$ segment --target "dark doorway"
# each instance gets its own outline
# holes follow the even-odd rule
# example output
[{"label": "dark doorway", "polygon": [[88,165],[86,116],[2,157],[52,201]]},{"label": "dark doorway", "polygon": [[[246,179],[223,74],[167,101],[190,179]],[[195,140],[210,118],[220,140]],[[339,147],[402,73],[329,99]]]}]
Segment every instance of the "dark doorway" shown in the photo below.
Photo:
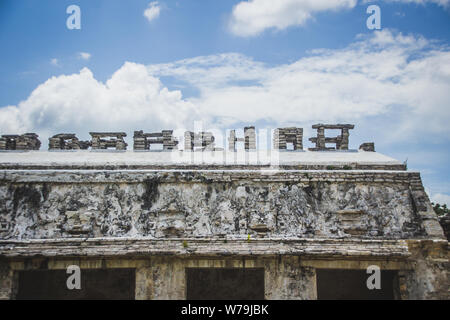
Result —
[{"label": "dark doorway", "polygon": [[94,299],[101,300],[106,299],[110,300],[121,299],[125,299],[129,300],[134,299],[135,293],[135,269],[81,269],[81,289],[76,289],[68,290],[66,282],[70,274],[66,274],[66,270],[43,270],[21,271],[19,273],[17,299],[62,300],[77,300]]},{"label": "dark doorway", "polygon": [[318,299],[348,300],[390,300],[394,299],[394,289],[396,281],[396,271],[384,270],[386,271],[381,270],[381,289],[375,289],[369,290],[366,283],[371,274],[367,274],[365,270],[346,270],[324,269],[316,269],[317,281],[317,295]]},{"label": "dark doorway", "polygon": [[186,277],[187,299],[192,300],[264,300],[264,268],[186,268]]}]

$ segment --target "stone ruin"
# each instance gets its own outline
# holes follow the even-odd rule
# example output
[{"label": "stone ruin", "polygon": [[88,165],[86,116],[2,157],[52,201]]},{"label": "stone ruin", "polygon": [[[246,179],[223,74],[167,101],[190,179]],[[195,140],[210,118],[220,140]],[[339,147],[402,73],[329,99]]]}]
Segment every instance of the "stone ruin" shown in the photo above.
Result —
[{"label": "stone ruin", "polygon": [[[354,129],[354,125],[350,124],[317,124],[312,126],[313,129],[317,129],[317,137],[309,138],[310,141],[316,144],[316,147],[308,149],[311,151],[338,150],[348,150],[349,136],[349,130]],[[341,134],[335,137],[325,137],[325,129],[336,129],[341,130]],[[326,143],[331,143],[335,144],[335,147],[326,147]]]},{"label": "stone ruin", "polygon": [[230,134],[230,135],[228,139],[229,147],[229,151],[236,151],[236,142],[244,142],[244,146],[245,150],[249,151],[252,150],[256,150],[256,133],[255,128],[254,126],[250,126],[248,127],[244,127],[244,137],[239,139],[236,135],[236,131],[231,129]]},{"label": "stone ruin", "polygon": [[60,133],[62,134],[57,134],[49,138],[49,150],[85,150],[89,148],[92,142],[88,141],[81,141],[77,138],[75,134],[69,133]]},{"label": "stone ruin", "polygon": [[[123,132],[91,132],[89,133],[92,137],[91,144],[91,148],[94,150],[99,150],[111,148],[115,148],[117,150],[125,150],[128,144],[122,139],[128,135]],[[112,139],[103,139],[108,137]]]},{"label": "stone ruin", "polygon": [[289,127],[287,128],[279,128],[275,129],[273,139],[273,146],[275,150],[287,150],[287,143],[293,143],[293,150],[303,150],[303,128]]},{"label": "stone ruin", "polygon": [[[407,170],[405,165],[393,159],[379,160],[361,152],[335,155],[318,152],[307,161],[301,152],[267,163],[218,165],[214,157],[204,157],[202,164],[191,166],[182,161],[173,161],[172,155],[162,154],[152,161],[132,162],[136,155],[122,154],[99,155],[97,163],[87,161],[69,162],[64,154],[53,152],[51,164],[45,151],[19,156],[2,151],[0,161],[0,299],[209,299],[423,299],[449,299],[449,244],[424,188],[419,172]],[[186,132],[187,150],[214,150],[214,136],[209,132]],[[125,149],[124,133],[93,133],[92,147]],[[323,130],[331,127],[319,124],[316,145],[322,151],[327,143],[334,142],[338,150],[348,149],[348,127],[337,126],[344,132],[336,138],[325,138]],[[74,264],[79,266],[84,280],[82,290],[68,290],[66,268]],[[291,142],[300,150],[300,130],[278,129],[278,149]],[[375,265],[381,270],[381,290],[369,290],[366,284],[368,267]],[[139,148],[150,147],[143,132],[135,133]],[[448,238],[449,217],[445,215],[440,220]],[[362,150],[371,151],[374,147],[371,142],[360,145]],[[2,139],[4,145],[15,143],[19,136],[14,136],[14,141]],[[337,167],[334,160],[346,158]],[[154,140],[162,139],[159,135],[147,138]],[[279,169],[272,170],[272,163]]]},{"label": "stone ruin", "polygon": [[[128,135],[124,132],[89,132],[92,137],[91,141],[80,141],[74,133],[60,133],[49,138],[49,150],[87,150],[90,146],[92,150],[103,150],[111,148],[118,150],[126,150],[127,144],[123,139]],[[317,146],[307,149],[313,151],[336,150],[348,150],[349,138],[349,130],[355,127],[351,124],[316,124],[311,127],[317,130],[317,136],[308,139]],[[151,144],[162,144],[162,151],[178,150],[179,141],[173,135],[173,130],[162,130],[161,132],[145,133],[141,130],[135,132],[133,137],[134,143],[133,150],[138,151],[152,150]],[[294,127],[276,128],[273,135],[273,149],[278,150],[288,150],[288,144],[292,144],[292,150],[303,150],[303,128]],[[27,133],[22,135],[1,135],[0,140],[0,150],[39,150],[41,144],[36,133]],[[185,131],[184,151],[224,150],[215,146],[215,139],[212,132],[199,132]],[[248,151],[256,150],[256,131],[254,126],[244,127],[244,137],[237,137],[236,130],[231,130],[228,139],[228,151],[236,151],[236,142],[244,142],[244,149]],[[360,145],[359,149],[364,151],[375,152],[374,142],[367,142]],[[341,130],[341,134],[335,137],[325,137],[325,129],[336,129]],[[333,143],[336,147],[327,147],[326,143]]]},{"label": "stone ruin", "polygon": [[139,131],[134,131],[134,137],[133,135],[134,142],[133,149],[139,151],[151,150],[151,144],[162,144],[164,151],[178,150],[178,141],[173,135],[173,130],[162,130],[161,132],[151,133],[145,133],[141,130]]},{"label": "stone ruin", "polygon": [[361,150],[369,152],[375,152],[375,147],[374,142],[368,142],[361,144],[359,148]]},{"label": "stone ruin", "polygon": [[2,135],[0,139],[0,150],[39,150],[41,143],[38,138],[39,136],[35,133],[26,133],[22,135]]},{"label": "stone ruin", "polygon": [[185,147],[184,148],[185,151],[194,151],[217,150],[214,143],[215,139],[212,132],[203,132],[195,133],[190,131],[186,131],[184,135],[185,140],[184,143]]}]

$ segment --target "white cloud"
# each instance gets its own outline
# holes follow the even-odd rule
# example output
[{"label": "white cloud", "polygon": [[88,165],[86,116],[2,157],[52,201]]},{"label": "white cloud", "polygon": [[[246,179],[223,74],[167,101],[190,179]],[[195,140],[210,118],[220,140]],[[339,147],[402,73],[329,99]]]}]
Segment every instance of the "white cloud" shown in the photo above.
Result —
[{"label": "white cloud", "polygon": [[161,7],[157,1],[156,1],[149,3],[149,4],[145,11],[144,10],[144,15],[147,19],[149,22],[157,18],[160,14]]},{"label": "white cloud", "polygon": [[40,134],[41,140],[45,143],[48,137],[57,133],[66,132],[72,132],[77,133],[79,137],[89,138],[88,132],[108,130],[132,132],[139,129],[156,131],[181,126],[192,121],[197,116],[193,104],[182,99],[181,92],[168,90],[158,79],[151,76],[143,65],[127,62],[105,83],[96,80],[89,69],[85,68],[76,74],[53,77],[37,87],[26,100],[21,102],[16,106],[11,106],[0,108],[0,131],[4,133],[33,131]]},{"label": "white cloud", "polygon": [[439,193],[431,195],[431,200],[432,202],[442,204],[440,205],[446,204],[448,208],[449,206],[450,208],[450,195],[441,193]]},{"label": "white cloud", "polygon": [[[450,117],[450,50],[419,36],[407,36],[384,29],[360,37],[352,44],[340,50],[316,50],[306,57],[292,63],[270,66],[246,56],[232,53],[193,58],[170,63],[146,66],[126,62],[106,83],[98,82],[87,67],[77,74],[54,77],[37,87],[26,100],[17,105],[0,108],[0,131],[9,133],[31,131],[49,135],[66,131],[86,134],[92,130],[124,130],[130,133],[135,129],[156,130],[167,128],[191,127],[194,120],[205,120],[210,127],[232,128],[238,123],[264,123],[270,126],[298,125],[305,127],[305,136],[309,136],[308,127],[315,121],[356,123],[358,131],[371,130],[371,137],[385,146],[401,142],[449,141],[450,131],[448,124]],[[165,88],[159,77],[168,77],[168,83],[199,93],[189,99],[183,98],[180,91]]]},{"label": "white cloud", "polygon": [[302,25],[311,18],[313,14],[322,11],[349,9],[353,8],[357,4],[357,0],[279,0],[275,1],[271,0],[252,0],[248,1],[242,1],[233,7],[230,23],[230,29],[235,35],[242,36],[253,36],[258,34],[269,28],[273,28],[277,30],[281,30],[291,26],[297,26]]},{"label": "white cloud", "polygon": [[60,66],[59,64],[59,60],[56,58],[54,58],[50,60],[50,63],[54,66]]},{"label": "white cloud", "polygon": [[[21,103],[0,108],[0,133],[37,132],[45,146],[48,136],[63,132],[73,132],[83,139],[89,139],[88,131],[126,131],[130,142],[133,131],[141,129],[150,132],[166,129],[192,128],[193,120],[204,120],[207,126],[220,129],[234,128],[238,125],[263,123],[270,127],[295,125],[305,128],[305,137],[311,137],[310,124],[317,122],[349,122],[357,125],[353,134],[352,145],[356,135],[365,130],[378,146],[395,148],[403,143],[419,146],[421,142],[442,145],[442,152],[435,153],[425,152],[416,154],[414,162],[424,166],[442,165],[446,158],[445,146],[450,142],[450,107],[450,48],[419,36],[405,35],[385,29],[360,36],[345,48],[336,50],[328,49],[315,50],[305,57],[294,62],[280,65],[268,65],[241,54],[232,53],[198,57],[162,64],[148,66],[127,62],[104,83],[97,80],[87,67],[78,73],[53,77],[41,84]],[[163,77],[174,86],[180,86],[198,94],[185,99],[179,90],[170,90],[158,79]],[[432,190],[432,201],[445,202],[450,186],[446,185]]]},{"label": "white cloud", "polygon": [[86,52],[79,52],[79,58],[85,60],[89,60],[91,58],[91,54]]},{"label": "white cloud", "polygon": [[[315,13],[326,11],[336,11],[355,8],[359,0],[260,0],[249,0],[247,1],[242,1],[233,7],[229,24],[230,31],[235,35],[244,37],[255,36],[268,29],[282,30],[292,26],[302,26],[313,17]],[[433,3],[448,8],[450,3],[450,0],[380,0],[378,1],[422,4]],[[376,2],[376,0],[363,0],[359,2],[365,4],[371,2]]]},{"label": "white cloud", "polygon": [[309,56],[292,63],[276,66],[269,66],[238,54],[226,54],[189,59],[167,64],[148,66],[149,71],[156,76],[169,76],[199,90],[199,96],[190,99],[202,115],[230,123],[263,121],[279,125],[307,123],[314,121],[354,121],[362,126],[365,122],[377,132],[377,137],[389,142],[408,141],[425,135],[428,139],[432,136],[448,140],[450,112],[448,105],[450,98],[450,51],[445,47],[440,47],[422,37],[408,36],[384,30],[360,38],[356,42],[341,50],[316,50]]}]

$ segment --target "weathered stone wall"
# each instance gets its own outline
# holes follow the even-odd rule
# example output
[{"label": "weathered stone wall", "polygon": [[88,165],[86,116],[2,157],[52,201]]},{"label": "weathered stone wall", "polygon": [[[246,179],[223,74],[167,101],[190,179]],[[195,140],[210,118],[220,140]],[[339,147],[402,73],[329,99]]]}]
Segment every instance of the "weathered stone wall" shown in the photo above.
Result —
[{"label": "weathered stone wall", "polygon": [[407,242],[412,256],[409,258],[413,271],[405,273],[404,285],[406,293],[404,299],[444,299],[449,300],[450,296],[449,292],[450,288],[450,284],[448,274],[450,267],[448,253],[448,242],[444,241],[438,241],[424,240],[420,241],[412,240]]},{"label": "weathered stone wall", "polygon": [[[161,173],[129,172],[112,173],[103,172],[55,172],[42,175],[35,173],[6,173],[0,185],[0,217],[3,227],[0,231],[0,239],[36,239],[78,237],[142,237],[165,238],[226,236],[231,237],[245,237],[249,234],[253,236],[268,237],[278,236],[311,238],[315,237],[338,238],[352,236],[366,238],[403,239],[427,236],[420,210],[427,212],[426,204],[427,198],[421,200],[414,188],[415,180],[420,179],[417,174],[404,172],[356,172],[352,173],[332,172],[295,172],[283,171],[265,176],[260,173],[218,172],[214,173],[172,172]],[[434,216],[427,216],[432,221],[437,222]]]},{"label": "weathered stone wall", "polygon": [[0,178],[0,259],[0,298],[14,298],[16,270],[31,268],[61,269],[73,263],[85,268],[136,268],[136,299],[184,299],[186,295],[185,268],[202,267],[265,268],[265,295],[267,299],[316,299],[316,268],[337,268],[360,269],[372,264],[399,271],[399,297],[407,299],[448,299],[448,245],[417,172],[374,170],[361,171],[347,170],[187,170],[78,170],[2,170]]}]

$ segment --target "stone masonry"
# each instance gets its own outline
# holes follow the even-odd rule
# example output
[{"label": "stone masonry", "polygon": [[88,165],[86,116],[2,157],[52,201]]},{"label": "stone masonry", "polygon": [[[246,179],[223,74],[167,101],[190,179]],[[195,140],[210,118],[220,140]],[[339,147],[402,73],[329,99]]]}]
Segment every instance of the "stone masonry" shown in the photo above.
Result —
[{"label": "stone masonry", "polygon": [[363,150],[369,152],[375,152],[375,146],[373,142],[367,142],[362,144],[361,144],[359,148],[361,150]]},{"label": "stone masonry", "polygon": [[186,151],[198,151],[211,150],[215,150],[215,142],[214,144],[215,138],[211,132],[203,132],[195,133],[190,131],[186,131],[184,136],[185,140],[184,149]]},{"label": "stone masonry", "polygon": [[255,128],[254,126],[244,127],[244,137],[239,139],[236,135],[236,131],[231,129],[230,134],[228,139],[229,145],[229,151],[236,151],[236,142],[244,142],[244,149],[248,151],[252,150],[252,151],[256,150],[256,135]]},{"label": "stone masonry", "polygon": [[26,133],[22,135],[2,135],[0,139],[0,150],[39,150],[41,143],[39,139],[37,134],[33,133]]},{"label": "stone masonry", "polygon": [[77,138],[75,134],[69,133],[62,133],[52,136],[49,140],[49,150],[83,150],[88,149],[91,144],[91,141],[81,141]]},{"label": "stone masonry", "polygon": [[[354,129],[354,125],[348,124],[317,124],[312,126],[312,128],[317,130],[317,137],[309,138],[309,140],[317,145],[313,148],[308,149],[312,151],[337,150],[348,150],[349,138],[349,130]],[[341,134],[335,137],[325,137],[325,129],[336,129],[341,130]],[[327,147],[325,143],[331,143],[335,144],[335,147]]]},{"label": "stone masonry", "polygon": [[134,144],[133,149],[138,151],[151,150],[151,144],[159,144],[163,146],[163,150],[167,151],[176,150],[178,145],[178,141],[173,136],[173,130],[163,130],[162,132],[152,133],[145,133],[141,130],[142,131],[135,131],[133,139],[134,139]]},{"label": "stone masonry", "polygon": [[[260,159],[252,164],[219,164],[217,159],[238,158],[239,151],[217,151],[204,153],[198,163],[186,163],[185,159],[195,159],[195,153],[179,160],[175,156],[183,153],[140,153],[129,151],[105,154],[80,150],[72,153],[31,151],[27,153],[0,152],[0,299],[16,299],[23,290],[23,275],[32,271],[63,271],[70,265],[77,265],[83,270],[131,270],[135,299],[187,299],[188,269],[263,270],[263,298],[268,299],[318,299],[319,295],[320,274],[327,270],[362,271],[373,264],[392,275],[393,298],[398,299],[449,299],[448,258],[449,244],[424,188],[419,172],[407,170],[406,166],[396,160],[375,152],[370,143],[357,150],[348,151],[348,131],[352,125],[318,125],[317,149],[329,151],[275,152],[265,160]],[[214,150],[214,136],[207,132],[185,132],[185,150]],[[103,149],[108,148],[125,149],[124,133],[93,133],[92,148]],[[137,130],[135,140],[135,150],[147,150],[147,138],[160,142],[165,135],[149,136]],[[299,145],[299,130],[284,131],[286,141]],[[340,137],[324,138],[323,129],[342,129]],[[336,150],[323,149],[330,142],[336,143]],[[245,160],[256,154],[241,150]],[[440,219],[443,226],[449,221]],[[272,156],[280,156],[272,162]]]},{"label": "stone masonry", "polygon": [[[91,144],[92,149],[95,150],[113,148],[117,150],[126,150],[127,144],[123,138],[127,136],[127,134],[123,132],[91,132],[89,133],[92,137]],[[105,138],[112,138],[110,139],[103,139]]]},{"label": "stone masonry", "polygon": [[287,143],[292,143],[293,147],[293,150],[303,150],[303,128],[290,127],[288,128],[281,128],[275,129],[273,139],[273,145],[274,149],[279,150],[287,150]]}]

